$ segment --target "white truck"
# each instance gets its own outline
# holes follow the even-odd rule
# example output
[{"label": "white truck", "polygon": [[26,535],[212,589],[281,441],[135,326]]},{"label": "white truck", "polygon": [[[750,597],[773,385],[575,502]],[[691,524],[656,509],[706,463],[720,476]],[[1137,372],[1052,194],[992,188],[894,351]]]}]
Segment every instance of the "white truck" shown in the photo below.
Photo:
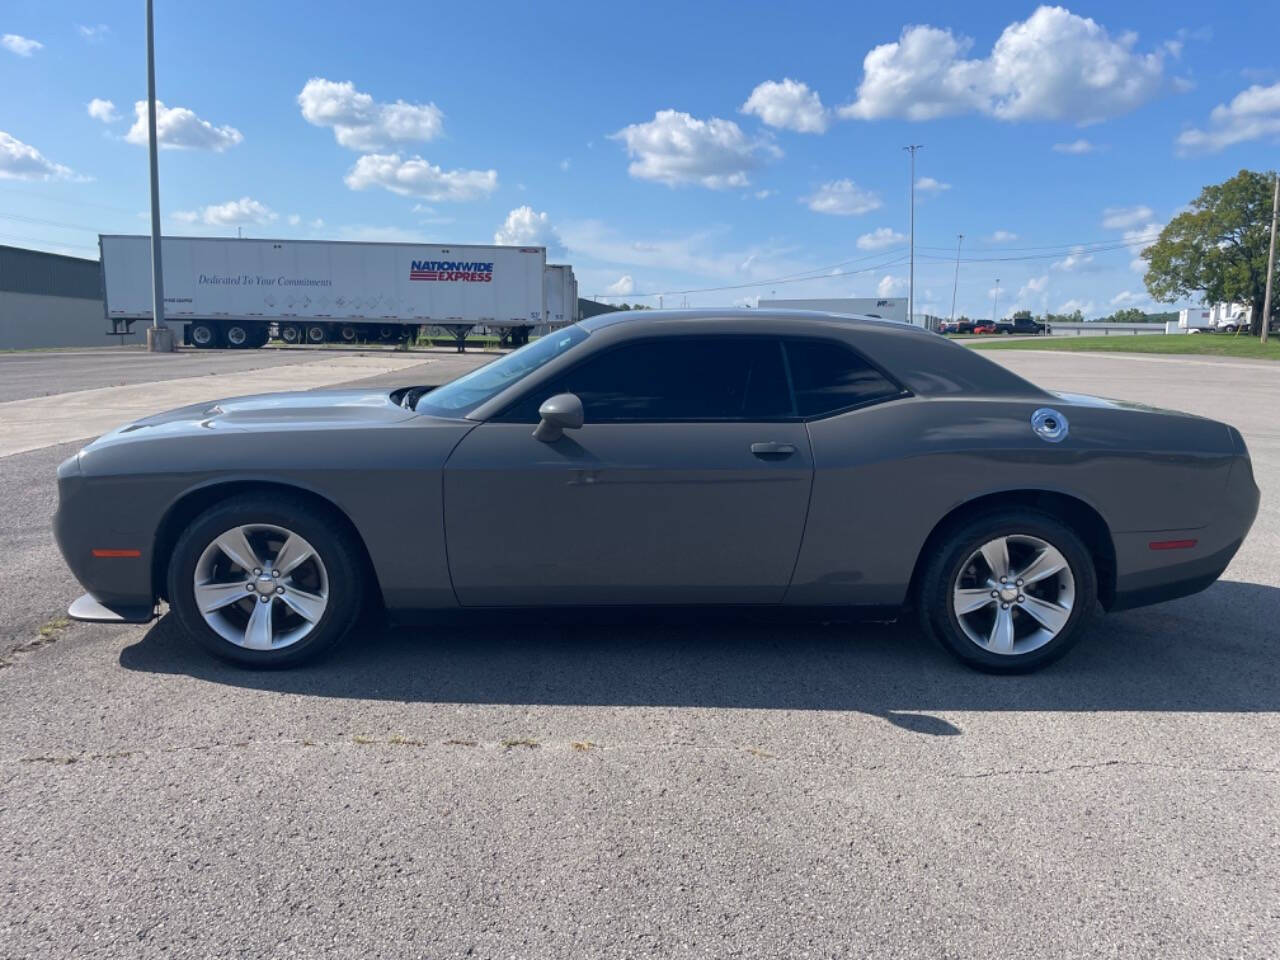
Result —
[{"label": "white truck", "polygon": [[[162,251],[166,321],[184,324],[183,341],[200,348],[251,348],[261,346],[274,336],[287,343],[408,341],[424,327],[442,327],[455,337],[460,352],[471,329],[481,325],[507,332],[512,343],[526,342],[533,327],[545,323],[545,247],[524,247],[294,240],[163,237]],[[100,245],[106,316],[115,332],[126,332],[134,322],[153,317],[149,236],[102,235]]]},{"label": "white truck", "polygon": [[579,319],[577,282],[571,266],[559,264],[548,264],[544,274],[545,304],[545,323],[548,330],[574,323]]},{"label": "white truck", "polygon": [[1250,306],[1236,303],[1221,303],[1202,308],[1190,308],[1179,310],[1178,333],[1214,332],[1233,333],[1241,329],[1248,329],[1252,311]]}]

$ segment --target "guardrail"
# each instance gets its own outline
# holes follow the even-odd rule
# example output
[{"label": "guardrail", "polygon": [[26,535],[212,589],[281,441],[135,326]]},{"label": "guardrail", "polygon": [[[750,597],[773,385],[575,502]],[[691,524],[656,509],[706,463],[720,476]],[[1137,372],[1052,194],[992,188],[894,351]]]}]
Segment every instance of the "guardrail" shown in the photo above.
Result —
[{"label": "guardrail", "polygon": [[1165,326],[1161,323],[1124,323],[1102,322],[1060,322],[1054,321],[1051,325],[1053,335],[1125,335],[1166,334]]}]

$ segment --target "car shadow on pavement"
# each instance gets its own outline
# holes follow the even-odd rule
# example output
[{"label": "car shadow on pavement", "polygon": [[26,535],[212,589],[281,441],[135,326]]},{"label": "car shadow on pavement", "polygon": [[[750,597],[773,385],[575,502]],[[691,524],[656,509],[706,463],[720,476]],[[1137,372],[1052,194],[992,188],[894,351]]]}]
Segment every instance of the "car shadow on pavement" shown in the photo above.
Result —
[{"label": "car shadow on pavement", "polygon": [[120,665],[132,671],[188,675],[207,682],[307,696],[479,704],[706,707],[857,711],[877,715],[903,728],[929,736],[960,732],[930,712],[951,710],[1255,712],[1280,710],[1280,587],[1222,581],[1200,595],[1153,607],[1098,618],[1090,635],[1062,661],[1028,676],[988,676],[962,667],[911,625],[837,623],[746,613],[677,618],[655,614],[623,619],[603,613],[481,615],[413,628],[364,627],[323,661],[286,671],[250,671],[215,660],[179,633],[173,616],[163,617],[139,642],[121,651]]}]

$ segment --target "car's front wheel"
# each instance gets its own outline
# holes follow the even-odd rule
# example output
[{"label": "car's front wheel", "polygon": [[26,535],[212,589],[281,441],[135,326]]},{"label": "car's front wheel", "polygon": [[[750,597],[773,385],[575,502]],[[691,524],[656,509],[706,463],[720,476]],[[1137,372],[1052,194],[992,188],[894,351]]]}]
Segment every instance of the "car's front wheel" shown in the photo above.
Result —
[{"label": "car's front wheel", "polygon": [[214,655],[251,667],[291,666],[319,655],[348,633],[356,621],[364,600],[363,570],[358,549],[340,523],[312,505],[293,498],[247,495],[218,504],[196,518],[177,540],[169,568],[168,601],[184,629]]},{"label": "car's front wheel", "polygon": [[963,662],[986,671],[1004,673],[1023,672],[1039,668],[1062,655],[1080,639],[1095,609],[1097,594],[1096,568],[1089,550],[1073,529],[1050,515],[1028,509],[1008,509],[978,515],[954,527],[936,542],[919,583],[917,602],[922,626]]}]

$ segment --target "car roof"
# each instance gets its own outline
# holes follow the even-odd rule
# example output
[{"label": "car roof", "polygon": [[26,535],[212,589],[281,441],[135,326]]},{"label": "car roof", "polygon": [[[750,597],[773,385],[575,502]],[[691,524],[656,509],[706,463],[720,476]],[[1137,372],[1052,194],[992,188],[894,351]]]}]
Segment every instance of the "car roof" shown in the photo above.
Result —
[{"label": "car roof", "polygon": [[516,385],[477,408],[471,416],[482,420],[499,411],[524,389],[553,379],[584,356],[629,341],[654,337],[723,335],[805,337],[845,343],[918,397],[970,397],[1047,399],[1049,394],[979,353],[955,341],[908,324],[863,316],[796,310],[750,309],[698,309],[694,310],[632,310],[596,315],[577,324],[589,334],[583,341],[533,374],[524,386]]},{"label": "car roof", "polygon": [[[832,324],[855,326],[869,325],[881,329],[898,331],[907,336],[928,335],[927,331],[903,322],[857,314],[843,314],[818,311],[738,308],[701,309],[637,310],[622,310],[599,314],[581,321],[580,325],[590,332],[624,324],[640,323],[644,325],[678,323],[734,327],[748,320],[753,328],[776,324],[778,332],[817,331],[828,330]],[[678,332],[674,327],[660,332]]]}]

